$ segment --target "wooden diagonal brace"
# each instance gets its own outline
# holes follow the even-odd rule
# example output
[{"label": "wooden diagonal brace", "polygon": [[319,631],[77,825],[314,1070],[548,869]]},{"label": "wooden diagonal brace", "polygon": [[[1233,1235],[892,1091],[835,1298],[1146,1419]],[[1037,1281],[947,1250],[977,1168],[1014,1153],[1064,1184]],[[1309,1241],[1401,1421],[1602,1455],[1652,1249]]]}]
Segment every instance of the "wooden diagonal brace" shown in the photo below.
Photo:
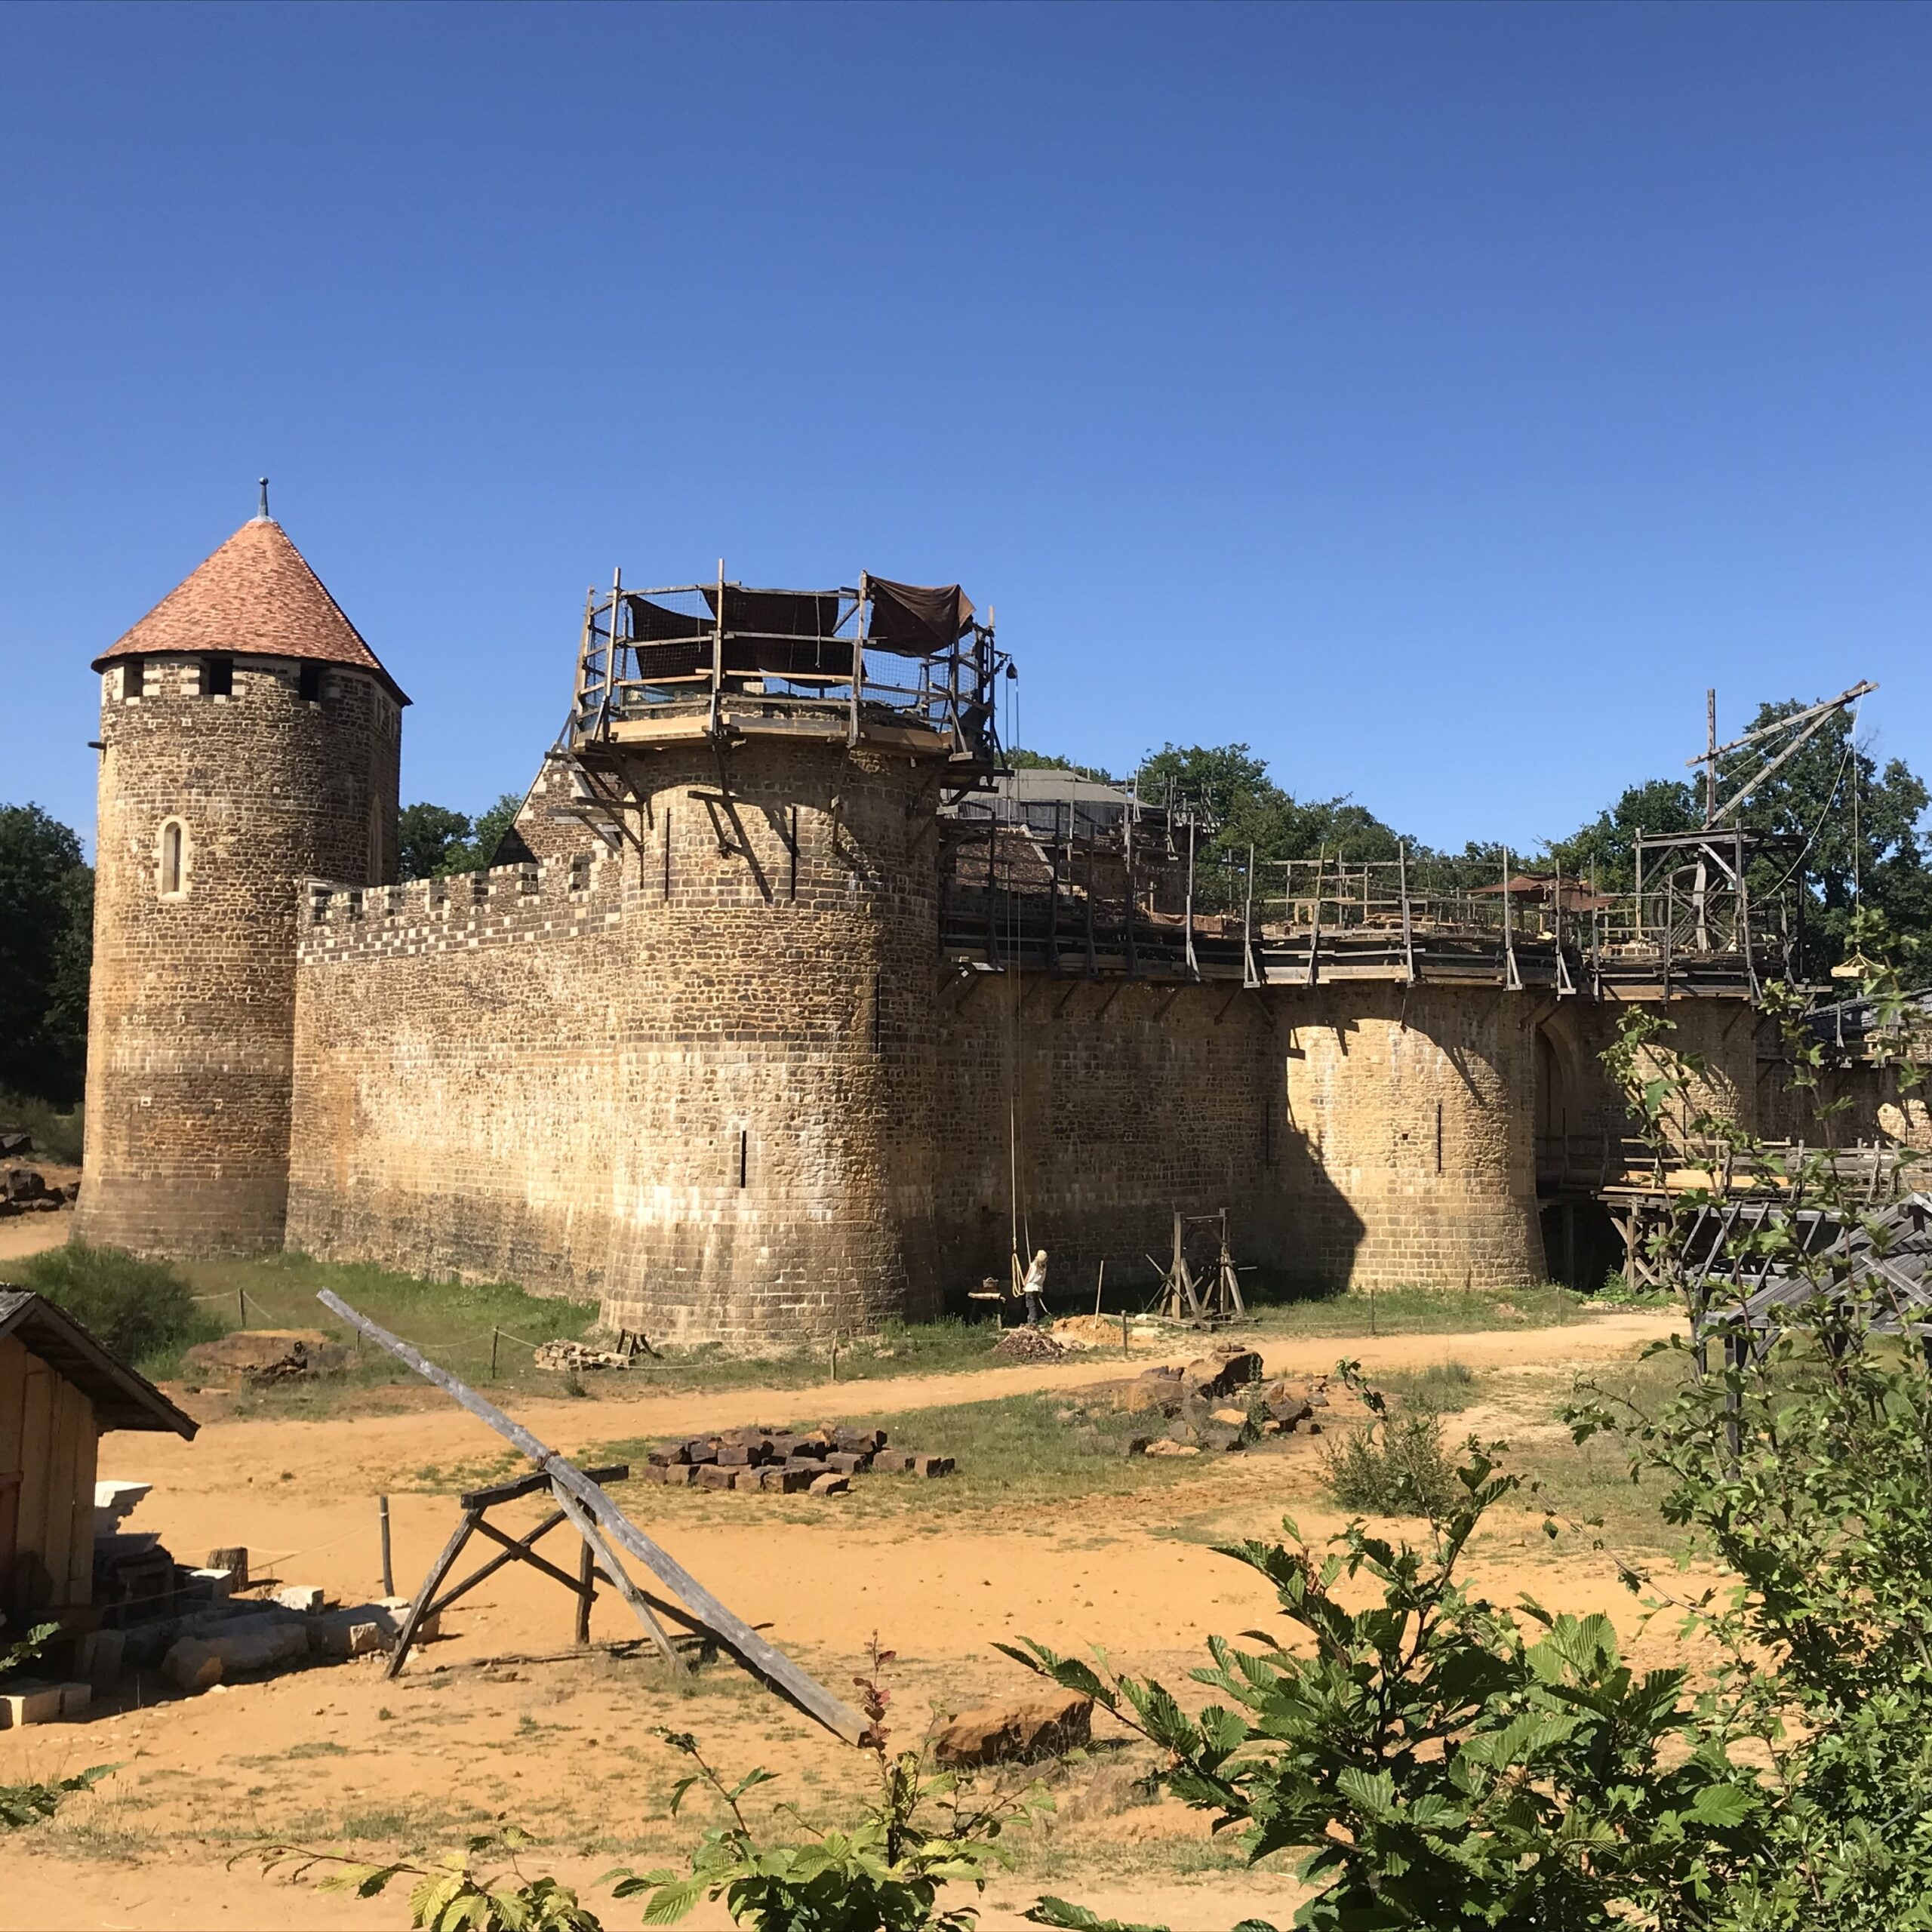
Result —
[{"label": "wooden diagonal brace", "polygon": [[[869,1727],[863,1715],[820,1684],[736,1615],[664,1550],[636,1528],[602,1489],[570,1462],[439,1365],[325,1289],[317,1297],[327,1309],[443,1391],[506,1440],[549,1477],[558,1504],[569,1496],[614,1544],[651,1571],[722,1644],[765,1681],[848,1742],[857,1743]],[[466,1522],[441,1560],[444,1574],[470,1530]]]}]

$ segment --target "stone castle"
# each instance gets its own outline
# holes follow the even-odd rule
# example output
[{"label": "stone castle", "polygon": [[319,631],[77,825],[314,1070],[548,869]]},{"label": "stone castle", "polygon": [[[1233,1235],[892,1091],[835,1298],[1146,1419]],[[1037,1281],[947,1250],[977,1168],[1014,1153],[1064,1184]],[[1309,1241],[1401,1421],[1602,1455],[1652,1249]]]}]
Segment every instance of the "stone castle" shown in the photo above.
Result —
[{"label": "stone castle", "polygon": [[1395,866],[1197,869],[1195,809],[1054,774],[1003,772],[995,718],[1008,661],[964,595],[868,578],[835,592],[761,592],[725,582],[587,598],[569,720],[489,870],[397,884],[401,690],[276,522],[248,522],[101,657],[98,887],[80,1237],[163,1255],[288,1248],[601,1301],[610,1323],[673,1342],[782,1340],[935,1315],[1033,1244],[1050,1248],[1058,1304],[1151,1276],[1176,1214],[1226,1209],[1242,1261],[1312,1282],[1498,1288],[1601,1272],[1626,1121],[1595,1058],[1629,1002],[1663,1001],[1722,1108],[1770,1131],[1780,1103],[1754,996],[1780,957],[1767,911],[1745,903],[1743,834],[1654,842],[1630,901],[1543,877],[1425,882]]}]

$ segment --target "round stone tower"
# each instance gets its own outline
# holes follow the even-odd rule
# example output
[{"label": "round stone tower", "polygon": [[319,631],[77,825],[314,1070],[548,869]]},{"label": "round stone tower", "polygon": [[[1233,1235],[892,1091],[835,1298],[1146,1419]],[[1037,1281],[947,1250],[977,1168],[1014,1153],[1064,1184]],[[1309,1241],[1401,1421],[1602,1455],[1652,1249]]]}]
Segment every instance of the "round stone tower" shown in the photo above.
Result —
[{"label": "round stone tower", "polygon": [[287,1199],[298,880],[308,875],[378,885],[395,879],[401,708],[408,700],[278,524],[263,514],[245,525],[93,665],[103,678],[94,937],[86,1099],[85,1177],[75,1223],[79,1238],[163,1255],[256,1251],[282,1245]]}]

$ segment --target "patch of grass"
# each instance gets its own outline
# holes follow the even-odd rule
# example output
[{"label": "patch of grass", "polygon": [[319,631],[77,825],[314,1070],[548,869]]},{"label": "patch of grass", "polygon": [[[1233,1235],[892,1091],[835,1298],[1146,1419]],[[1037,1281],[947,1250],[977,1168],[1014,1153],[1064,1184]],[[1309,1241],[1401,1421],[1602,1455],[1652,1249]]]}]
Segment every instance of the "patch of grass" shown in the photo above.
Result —
[{"label": "patch of grass", "polygon": [[85,1110],[79,1105],[64,1112],[51,1103],[9,1090],[0,1089],[0,1127],[23,1128],[31,1136],[34,1149],[29,1159],[41,1159],[55,1164],[75,1166],[82,1161]]},{"label": "patch of grass", "polygon": [[1415,1286],[1371,1293],[1333,1293],[1264,1303],[1252,1309],[1250,1327],[1263,1339],[1523,1330],[1571,1324],[1589,1319],[1592,1299],[1560,1286],[1546,1284],[1497,1293]]},{"label": "patch of grass", "polygon": [[1380,1372],[1371,1378],[1377,1387],[1413,1407],[1426,1408],[1438,1414],[1454,1414],[1468,1407],[1475,1399],[1477,1383],[1475,1374],[1466,1363],[1446,1359],[1417,1371],[1389,1371]]},{"label": "patch of grass", "polygon": [[[928,1516],[1014,1506],[1042,1509],[1080,1497],[1130,1494],[1174,1482],[1217,1466],[1211,1454],[1192,1458],[1124,1457],[1118,1447],[1128,1435],[1158,1433],[1164,1423],[1099,1407],[1071,1426],[1054,1420],[1068,1404],[1065,1395],[1018,1395],[986,1401],[937,1406],[891,1419],[892,1446],[954,1457],[958,1466],[953,1475],[931,1481],[883,1474],[857,1478],[849,1495],[831,1503],[814,1498],[741,1497],[716,1491],[652,1490],[653,1511],[666,1504],[702,1512],[715,1507],[740,1518],[757,1510],[821,1521],[827,1509],[860,1515],[897,1513],[912,1508]],[[634,1438],[600,1444],[583,1460],[642,1462],[654,1438]]]},{"label": "patch of grass", "polygon": [[21,1281],[62,1308],[110,1351],[152,1375],[172,1373],[185,1346],[221,1333],[220,1327],[194,1299],[188,1280],[166,1263],[140,1259],[122,1250],[72,1241],[31,1257],[18,1268]]}]

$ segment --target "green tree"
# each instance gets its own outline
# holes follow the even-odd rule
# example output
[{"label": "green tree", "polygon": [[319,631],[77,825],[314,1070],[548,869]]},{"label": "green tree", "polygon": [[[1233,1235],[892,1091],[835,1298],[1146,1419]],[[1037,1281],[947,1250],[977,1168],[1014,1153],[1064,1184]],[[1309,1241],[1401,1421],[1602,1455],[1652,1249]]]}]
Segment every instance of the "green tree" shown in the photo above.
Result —
[{"label": "green tree", "polygon": [[1567,838],[1551,842],[1548,850],[1567,876],[1587,880],[1593,875],[1600,889],[1607,892],[1627,892],[1635,888],[1634,850],[1636,832],[1672,832],[1695,829],[1703,823],[1702,807],[1691,785],[1675,780],[1655,780],[1626,789],[1614,805]]},{"label": "green tree", "polygon": [[511,831],[523,801],[522,794],[505,792],[475,821],[471,835],[452,844],[437,871],[446,875],[485,869],[497,861],[498,848]]},{"label": "green tree", "polygon": [[65,1105],[79,1099],[84,1081],[92,915],[93,873],[85,863],[77,834],[34,804],[0,807],[0,1086]]},{"label": "green tree", "polygon": [[1100,768],[1078,764],[1061,755],[1017,747],[1004,754],[1008,766],[1014,770],[1058,769],[1097,783],[1111,784],[1116,782],[1107,771]]},{"label": "green tree", "polygon": [[404,807],[398,816],[399,875],[404,881],[438,875],[453,850],[467,843],[474,830],[474,820],[467,814],[425,801]]}]

